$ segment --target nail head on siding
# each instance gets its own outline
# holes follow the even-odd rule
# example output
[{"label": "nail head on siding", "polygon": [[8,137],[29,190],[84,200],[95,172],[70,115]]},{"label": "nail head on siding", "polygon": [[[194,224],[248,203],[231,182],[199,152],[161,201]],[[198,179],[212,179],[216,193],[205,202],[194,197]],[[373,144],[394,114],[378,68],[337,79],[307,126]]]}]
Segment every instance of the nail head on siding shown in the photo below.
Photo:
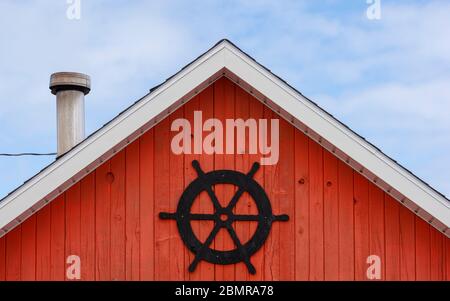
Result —
[{"label": "nail head on siding", "polygon": [[302,178],[297,182],[300,184],[304,184],[305,183],[305,179],[303,178]]}]

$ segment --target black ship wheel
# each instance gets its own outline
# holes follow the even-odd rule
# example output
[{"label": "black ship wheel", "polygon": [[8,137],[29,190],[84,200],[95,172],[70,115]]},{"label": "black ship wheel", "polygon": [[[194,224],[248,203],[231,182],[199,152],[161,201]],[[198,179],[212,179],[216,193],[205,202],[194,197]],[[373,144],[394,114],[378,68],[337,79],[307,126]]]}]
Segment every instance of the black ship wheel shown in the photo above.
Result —
[{"label": "black ship wheel", "polygon": [[[268,197],[264,190],[253,178],[260,166],[256,161],[247,174],[231,170],[218,170],[205,173],[201,168],[199,162],[195,160],[191,163],[199,177],[190,183],[181,196],[175,213],[159,212],[160,219],[173,219],[177,221],[177,226],[181,237],[185,245],[194,253],[195,257],[189,267],[191,273],[202,259],[214,264],[232,264],[244,261],[250,274],[255,274],[256,270],[249,259],[264,243],[270,232],[271,226],[274,221],[285,221],[289,219],[288,215],[273,215],[271,205]],[[236,221],[257,221],[258,225],[254,234],[245,244],[241,242],[232,225]],[[237,248],[226,251],[211,249],[210,246],[221,228],[226,228]],[[236,214],[232,211],[244,192],[248,193],[256,204],[258,211],[258,215],[242,214]],[[195,200],[202,191],[206,191],[214,206],[214,213],[206,214],[191,213],[191,208]],[[218,184],[231,184],[239,187],[226,207],[222,207],[212,188]],[[207,220],[214,221],[214,227],[203,244],[194,234],[191,224],[191,220]]]}]

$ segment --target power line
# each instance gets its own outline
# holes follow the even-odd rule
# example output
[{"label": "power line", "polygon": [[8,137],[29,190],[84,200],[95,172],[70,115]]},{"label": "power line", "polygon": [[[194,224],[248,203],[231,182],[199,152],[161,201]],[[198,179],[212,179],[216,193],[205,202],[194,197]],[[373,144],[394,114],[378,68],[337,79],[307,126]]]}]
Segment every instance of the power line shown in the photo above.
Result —
[{"label": "power line", "polygon": [[0,153],[0,156],[11,157],[29,156],[52,156],[58,154],[56,153],[36,153],[26,152],[24,153]]}]

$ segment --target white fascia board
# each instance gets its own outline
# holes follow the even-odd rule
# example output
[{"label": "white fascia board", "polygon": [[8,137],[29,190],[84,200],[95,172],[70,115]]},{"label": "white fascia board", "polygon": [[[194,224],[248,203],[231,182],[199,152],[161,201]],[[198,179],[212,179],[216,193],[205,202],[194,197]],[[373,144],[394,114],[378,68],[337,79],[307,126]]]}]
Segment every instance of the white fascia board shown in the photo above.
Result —
[{"label": "white fascia board", "polygon": [[309,127],[325,139],[377,176],[445,225],[450,228],[450,202],[382,153],[323,111],[281,80],[234,47],[226,47],[226,67],[240,78],[295,118]]},{"label": "white fascia board", "polygon": [[3,228],[42,199],[68,181],[74,176],[111,149],[165,110],[202,83],[205,79],[221,70],[224,65],[223,50],[224,45],[222,42],[212,49],[147,96],[117,117],[109,124],[81,143],[6,198],[0,204],[0,230]]}]

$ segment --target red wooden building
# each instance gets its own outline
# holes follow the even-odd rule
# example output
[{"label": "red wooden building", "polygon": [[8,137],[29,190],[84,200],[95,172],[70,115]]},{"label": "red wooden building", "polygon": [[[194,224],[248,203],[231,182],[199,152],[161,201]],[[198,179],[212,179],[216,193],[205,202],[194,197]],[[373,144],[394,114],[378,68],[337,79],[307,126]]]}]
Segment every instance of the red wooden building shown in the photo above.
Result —
[{"label": "red wooden building", "polygon": [[[228,41],[223,40],[142,98],[103,127],[75,146],[0,202],[0,280],[67,280],[71,276],[84,280],[450,280],[450,201],[344,125]],[[245,147],[239,149],[238,135],[230,140],[235,143],[234,153],[219,141],[230,142],[226,130],[227,120],[256,120],[258,145],[253,145],[250,122],[244,136]],[[191,125],[192,134],[183,134],[182,154],[173,149],[174,138],[181,134],[175,120],[185,120],[183,125]],[[268,145],[278,144],[278,156],[274,162],[257,167],[254,163],[268,157],[267,149],[260,147],[265,138]],[[224,131],[215,133],[212,152],[198,144],[219,128]],[[232,211],[222,211],[239,191],[243,190]],[[210,263],[205,257],[213,252],[223,257],[220,262]],[[186,220],[178,206],[183,201],[191,220]],[[220,179],[228,176],[240,185],[223,184]],[[188,246],[193,237],[182,237],[190,232],[201,245]],[[201,112],[200,130],[195,124],[195,113]],[[289,215],[289,220],[273,220],[283,215]],[[278,122],[278,128],[269,126],[274,119]],[[262,127],[261,119],[269,122],[268,127]],[[188,231],[177,229],[183,222]],[[229,263],[233,256],[238,258],[236,263]],[[195,259],[199,264],[189,269]],[[191,163],[198,160],[197,170]],[[273,215],[267,213],[267,202]],[[257,231],[264,234],[253,237]]]}]

